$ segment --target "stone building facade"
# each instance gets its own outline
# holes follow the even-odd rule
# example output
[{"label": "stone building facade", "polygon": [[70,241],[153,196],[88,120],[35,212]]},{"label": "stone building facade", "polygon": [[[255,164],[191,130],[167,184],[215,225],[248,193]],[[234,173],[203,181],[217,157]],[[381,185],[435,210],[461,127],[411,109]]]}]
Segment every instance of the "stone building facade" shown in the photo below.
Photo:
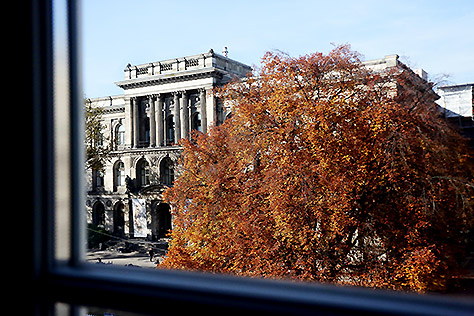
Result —
[{"label": "stone building facade", "polygon": [[[230,108],[213,95],[213,88],[226,84],[234,77],[243,77],[251,71],[251,67],[210,51],[202,54],[138,65],[127,65],[124,71],[125,79],[114,83],[125,91],[122,95],[97,98],[85,100],[93,107],[101,107],[103,111],[104,138],[111,150],[104,171],[89,170],[87,175],[88,183],[88,194],[87,198],[88,222],[102,227],[117,236],[155,239],[164,237],[172,224],[170,206],[163,202],[162,194],[165,189],[173,184],[176,164],[182,149],[176,144],[179,139],[188,137],[194,129],[205,133],[211,125],[220,125],[230,113]],[[413,86],[427,85],[425,72],[421,69],[413,71],[400,62],[397,55],[389,55],[382,58],[363,62],[364,66],[376,72],[395,67],[408,72]],[[433,91],[433,101],[437,98]]]},{"label": "stone building facade", "polygon": [[114,83],[125,91],[122,95],[97,98],[85,100],[93,107],[101,107],[103,111],[104,140],[111,149],[104,171],[89,170],[87,174],[88,192],[86,202],[89,223],[103,227],[117,236],[156,239],[164,236],[171,227],[171,219],[170,206],[163,202],[162,193],[167,187],[172,185],[175,175],[174,167],[180,154],[180,148],[177,144],[178,139],[188,137],[193,129],[204,132],[214,124],[220,125],[231,111],[214,95],[212,89],[228,82],[234,77],[242,77],[251,71],[251,67],[210,51],[202,54],[138,65],[127,65],[124,71],[124,80]]}]

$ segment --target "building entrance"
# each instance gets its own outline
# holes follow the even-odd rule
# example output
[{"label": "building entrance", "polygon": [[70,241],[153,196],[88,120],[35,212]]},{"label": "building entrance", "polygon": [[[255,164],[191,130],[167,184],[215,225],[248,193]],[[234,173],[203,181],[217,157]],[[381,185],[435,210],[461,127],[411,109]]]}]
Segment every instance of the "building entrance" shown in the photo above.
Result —
[{"label": "building entrance", "polygon": [[157,203],[154,211],[152,219],[153,223],[153,229],[152,233],[154,238],[164,238],[171,228],[171,217],[170,206],[165,203]]},{"label": "building entrance", "polygon": [[115,204],[113,216],[114,216],[113,221],[114,226],[113,231],[114,235],[122,237],[123,235],[124,237],[125,217],[125,207],[123,203],[119,202]]}]

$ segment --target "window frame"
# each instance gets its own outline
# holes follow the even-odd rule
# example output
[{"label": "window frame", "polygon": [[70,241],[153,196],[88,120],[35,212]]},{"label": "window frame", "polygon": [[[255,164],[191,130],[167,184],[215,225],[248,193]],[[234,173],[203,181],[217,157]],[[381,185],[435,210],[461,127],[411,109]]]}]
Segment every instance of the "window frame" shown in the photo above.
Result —
[{"label": "window frame", "polygon": [[166,139],[166,145],[171,145],[175,143],[176,134],[175,127],[175,119],[173,114],[169,114],[166,118],[166,134],[167,132]]},{"label": "window frame", "polygon": [[125,173],[124,162],[120,159],[115,162],[115,163],[113,167],[113,178],[114,176],[113,191],[116,193],[119,187],[123,187],[125,184]]},{"label": "window frame", "polygon": [[137,183],[138,187],[142,188],[147,186],[150,185],[150,164],[147,160],[146,158],[142,157],[137,161],[136,166],[136,175]]},{"label": "window frame", "polygon": [[115,136],[116,134],[115,141],[116,139],[115,144],[117,148],[122,147],[125,145],[125,126],[120,121],[115,128]]},{"label": "window frame", "polygon": [[195,131],[203,132],[202,131],[202,126],[201,113],[196,111],[196,112],[192,114],[192,120],[191,118],[192,125],[191,129]]},{"label": "window frame", "polygon": [[80,1],[67,0],[67,14],[69,57],[70,152],[69,199],[69,251],[67,260],[58,260],[55,251],[55,222],[57,215],[55,206],[54,109],[52,45],[53,41],[52,0],[37,1],[29,0],[27,9],[22,2],[21,12],[27,11],[31,18],[23,32],[28,36],[20,37],[30,54],[30,61],[22,75],[30,72],[29,91],[29,111],[32,124],[28,126],[32,145],[26,149],[24,143],[17,147],[30,157],[32,180],[28,191],[32,202],[25,212],[26,237],[29,253],[27,263],[22,262],[12,269],[21,277],[22,295],[32,315],[51,315],[55,313],[54,303],[61,302],[71,305],[71,315],[77,315],[76,306],[98,306],[152,314],[175,313],[202,310],[207,313],[228,312],[253,312],[283,314],[297,314],[312,313],[338,315],[361,313],[369,314],[472,315],[473,302],[431,295],[417,295],[387,291],[288,281],[238,277],[187,271],[151,270],[89,264],[85,263],[85,204],[84,165],[82,95],[80,72]]},{"label": "window frame", "polygon": [[160,163],[160,180],[161,184],[168,186],[172,186],[174,182],[174,176],[175,178],[174,171],[174,164],[172,160],[167,156],[162,159]]},{"label": "window frame", "polygon": [[[105,227],[105,206],[102,201],[96,201],[92,207],[92,224],[95,226],[99,226],[103,228]],[[99,205],[101,205],[100,209]]]},{"label": "window frame", "polygon": [[103,190],[105,185],[104,181],[105,181],[104,173],[100,170],[93,169],[92,171],[93,183],[92,181],[93,186],[92,187],[94,191]]}]

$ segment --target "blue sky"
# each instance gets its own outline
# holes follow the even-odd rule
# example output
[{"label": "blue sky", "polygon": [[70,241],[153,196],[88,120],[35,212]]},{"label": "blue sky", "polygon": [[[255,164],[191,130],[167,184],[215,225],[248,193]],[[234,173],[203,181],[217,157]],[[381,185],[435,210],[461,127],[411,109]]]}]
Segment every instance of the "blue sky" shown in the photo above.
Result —
[{"label": "blue sky", "polygon": [[133,0],[83,0],[83,71],[85,97],[96,97],[121,94],[122,90],[113,83],[122,80],[124,75],[123,70],[128,63],[137,64],[207,52],[211,47],[219,54],[226,45],[231,58],[250,65],[258,65],[265,51],[277,49],[298,56],[318,51],[326,53],[332,48],[331,43],[340,44],[348,43],[368,60],[392,54],[399,54],[402,61],[415,68],[423,68],[433,77],[443,74],[449,74],[448,83],[459,83],[474,82],[474,0],[431,1],[403,0],[396,1],[356,0],[346,1],[260,0],[183,1]]}]

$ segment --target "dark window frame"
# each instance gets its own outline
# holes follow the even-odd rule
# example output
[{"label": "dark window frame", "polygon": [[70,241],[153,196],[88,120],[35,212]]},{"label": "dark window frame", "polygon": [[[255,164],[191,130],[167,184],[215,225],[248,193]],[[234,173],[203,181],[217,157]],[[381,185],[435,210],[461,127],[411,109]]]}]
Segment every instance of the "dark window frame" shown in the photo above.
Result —
[{"label": "dark window frame", "polygon": [[150,163],[143,157],[138,160],[138,161],[136,165],[136,171],[137,185],[141,188],[150,185]]},{"label": "dark window frame", "polygon": [[164,157],[160,163],[160,174],[161,180],[160,178],[161,183],[168,186],[172,186],[174,182],[174,176],[175,178],[174,171],[174,166],[173,161],[168,157]]},{"label": "dark window frame", "polygon": [[115,128],[115,144],[117,148],[120,146],[124,146],[125,144],[125,128],[124,124],[120,123],[119,122]]},{"label": "dark window frame", "polygon": [[166,139],[167,145],[171,145],[175,143],[176,134],[175,125],[175,119],[173,114],[171,114],[166,117],[166,134],[167,132]]},{"label": "dark window frame", "polygon": [[25,36],[14,33],[30,55],[21,75],[23,79],[26,73],[31,76],[26,88],[29,115],[25,114],[30,142],[28,147],[23,143],[14,147],[30,158],[31,185],[20,192],[22,197],[29,194],[31,200],[23,215],[26,240],[26,258],[12,268],[20,277],[19,286],[13,288],[26,304],[21,314],[54,315],[56,301],[71,305],[71,315],[76,315],[78,311],[74,306],[97,306],[156,314],[203,311],[207,313],[240,312],[253,312],[283,314],[317,314],[344,315],[357,313],[370,314],[435,315],[472,315],[474,306],[473,302],[431,295],[417,295],[378,290],[306,283],[234,277],[230,276],[182,271],[136,269],[124,267],[107,267],[85,263],[85,203],[83,167],[83,122],[80,66],[79,1],[69,0],[67,13],[69,46],[70,160],[70,194],[69,202],[70,228],[69,245],[69,254],[66,260],[58,260],[55,251],[55,218],[57,214],[55,207],[54,109],[52,45],[53,41],[52,14],[52,0],[39,1],[31,0],[20,4],[18,12],[27,13],[31,18],[22,30]]},{"label": "dark window frame", "polygon": [[125,186],[125,171],[124,164],[122,160],[117,160],[119,161],[116,161],[113,167],[113,191],[117,193],[118,188],[124,186]]},{"label": "dark window frame", "polygon": [[191,129],[194,131],[197,131],[202,132],[202,123],[201,116],[200,112],[196,112],[192,114],[192,120],[191,118],[192,125]]}]

